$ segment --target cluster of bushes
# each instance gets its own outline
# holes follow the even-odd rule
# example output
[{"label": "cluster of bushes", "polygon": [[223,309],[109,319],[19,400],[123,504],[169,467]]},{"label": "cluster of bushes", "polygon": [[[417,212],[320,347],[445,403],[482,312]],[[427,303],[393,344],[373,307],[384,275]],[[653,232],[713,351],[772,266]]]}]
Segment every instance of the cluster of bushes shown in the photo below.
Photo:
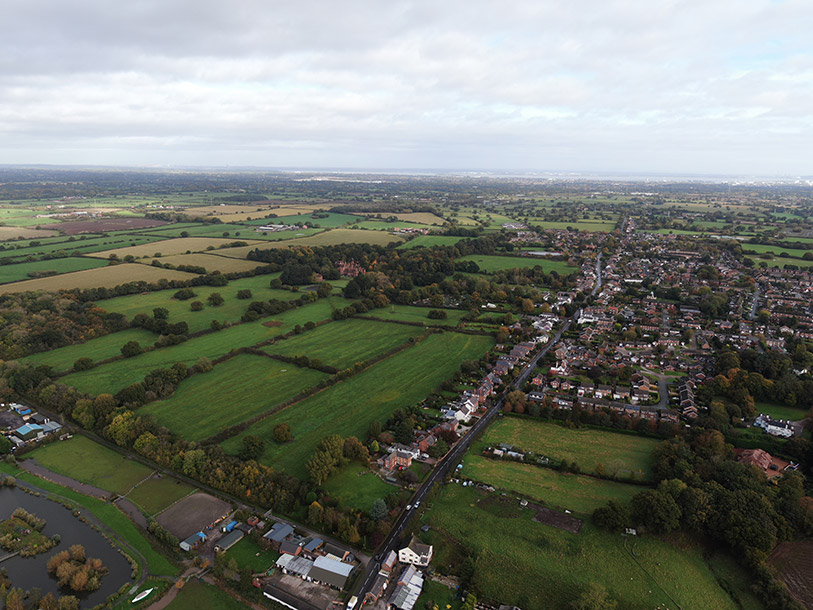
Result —
[{"label": "cluster of bushes", "polygon": [[66,587],[77,593],[96,591],[100,586],[102,578],[109,571],[100,559],[87,557],[83,545],[71,545],[69,550],[59,552],[50,558],[47,563],[48,572],[56,577],[60,587]]}]

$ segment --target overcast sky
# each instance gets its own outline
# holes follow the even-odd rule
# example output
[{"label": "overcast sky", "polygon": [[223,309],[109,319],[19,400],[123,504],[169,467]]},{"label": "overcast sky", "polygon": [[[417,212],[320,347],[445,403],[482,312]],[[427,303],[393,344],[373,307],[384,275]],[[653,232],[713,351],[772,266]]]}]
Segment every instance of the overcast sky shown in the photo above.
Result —
[{"label": "overcast sky", "polygon": [[813,0],[514,0],[499,2],[444,0],[409,2],[394,0],[132,0],[3,0],[0,18],[0,163],[376,168],[812,175],[813,167]]}]

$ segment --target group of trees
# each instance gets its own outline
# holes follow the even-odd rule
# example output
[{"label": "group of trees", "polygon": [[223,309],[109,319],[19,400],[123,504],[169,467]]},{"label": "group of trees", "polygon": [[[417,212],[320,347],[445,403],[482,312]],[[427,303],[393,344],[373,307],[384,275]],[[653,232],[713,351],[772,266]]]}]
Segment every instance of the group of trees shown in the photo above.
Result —
[{"label": "group of trees", "polygon": [[56,577],[60,587],[65,587],[78,593],[95,591],[101,586],[102,577],[109,571],[100,559],[87,557],[85,549],[82,545],[77,544],[72,546],[67,550],[59,552],[49,558],[47,565],[48,572]]},{"label": "group of trees", "polygon": [[307,462],[306,467],[313,482],[320,485],[326,481],[328,477],[350,461],[358,461],[365,464],[369,461],[369,451],[356,437],[352,436],[345,439],[337,435],[331,435],[322,439]]}]

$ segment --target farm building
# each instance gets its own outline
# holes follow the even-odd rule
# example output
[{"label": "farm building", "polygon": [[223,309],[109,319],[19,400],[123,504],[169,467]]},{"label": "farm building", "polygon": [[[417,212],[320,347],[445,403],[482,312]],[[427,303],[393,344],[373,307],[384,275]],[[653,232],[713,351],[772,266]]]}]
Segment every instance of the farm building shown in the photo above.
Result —
[{"label": "farm building", "polygon": [[392,595],[389,600],[389,607],[401,610],[412,610],[423,588],[423,577],[412,564],[405,568],[398,580]]},{"label": "farm building", "polygon": [[24,441],[30,440],[35,438],[43,432],[42,426],[35,424],[25,424],[15,430],[14,433],[17,437]]},{"label": "farm building", "polygon": [[276,561],[275,565],[282,570],[283,574],[290,574],[298,576],[304,579],[310,579],[309,575],[314,565],[314,562],[304,557],[296,557],[292,555],[284,554]]},{"label": "farm building", "polygon": [[430,564],[433,553],[433,547],[430,545],[421,544],[413,535],[407,547],[399,550],[398,557],[400,562],[424,567]]},{"label": "farm building", "polygon": [[207,539],[206,535],[202,532],[197,532],[179,543],[179,545],[182,550],[186,551],[190,551],[196,547]]},{"label": "farm building", "polygon": [[245,535],[243,531],[236,529],[234,529],[221,538],[215,545],[215,551],[221,552],[226,551],[242,539]]},{"label": "farm building", "polygon": [[345,560],[348,556],[350,554],[348,550],[343,549],[333,544],[327,543],[324,547],[324,553],[326,557],[341,561]]},{"label": "farm building", "polygon": [[288,524],[280,522],[276,522],[272,527],[263,537],[264,542],[272,547],[276,550],[278,550],[283,540],[293,533],[294,529]]},{"label": "farm building", "polygon": [[351,565],[325,557],[318,557],[315,561],[311,570],[308,576],[313,580],[337,589],[342,590],[346,583],[348,578],[355,568]]}]

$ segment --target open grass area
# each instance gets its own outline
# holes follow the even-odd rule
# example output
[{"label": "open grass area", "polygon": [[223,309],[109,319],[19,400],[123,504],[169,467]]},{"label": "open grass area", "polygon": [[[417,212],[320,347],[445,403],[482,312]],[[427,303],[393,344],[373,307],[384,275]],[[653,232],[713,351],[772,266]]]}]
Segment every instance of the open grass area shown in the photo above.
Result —
[{"label": "open grass area", "polygon": [[41,240],[31,240],[30,242],[17,244],[27,246],[15,248],[9,244],[7,249],[0,251],[0,258],[37,257],[42,255],[63,253],[68,255],[77,253],[84,254],[105,250],[115,247],[123,247],[148,243],[162,239],[158,236],[131,234],[127,233],[121,235],[102,237],[89,236],[84,239],[75,237],[68,237],[62,236],[57,238]]},{"label": "open grass area", "polygon": [[[462,361],[480,358],[495,343],[491,337],[453,333],[432,334],[416,345],[378,363],[360,373],[252,426],[246,433],[259,435],[266,440],[266,449],[260,461],[270,466],[283,469],[295,476],[307,478],[305,463],[320,440],[330,434],[364,437],[372,419],[383,421],[396,409],[418,403],[456,371]],[[289,423],[294,440],[283,446],[276,445],[271,438],[273,427],[280,422]],[[227,451],[235,454],[241,446],[241,435],[227,440],[223,444]]]},{"label": "open grass area", "polygon": [[538,266],[542,267],[545,272],[555,271],[561,275],[567,275],[577,270],[577,268],[568,264],[566,261],[525,257],[497,256],[498,255],[468,255],[456,260],[463,261],[471,261],[475,262],[483,273],[491,273],[502,270],[516,268],[532,268]]},{"label": "open grass area", "polygon": [[304,355],[311,359],[317,359],[326,365],[341,369],[348,368],[359,362],[365,362],[375,356],[403,344],[411,337],[418,337],[424,332],[420,329],[404,325],[390,324],[370,320],[350,319],[326,324],[304,333],[273,344],[264,348],[268,353],[286,356],[297,356]]},{"label": "open grass area", "polygon": [[749,254],[753,252],[757,254],[764,254],[766,253],[778,256],[783,253],[787,253],[790,257],[801,258],[810,250],[796,249],[771,245],[743,243],[742,246],[743,253]]},{"label": "open grass area", "polygon": [[0,241],[23,239],[33,239],[46,238],[58,235],[58,232],[46,229],[40,229],[12,226],[0,226]]},{"label": "open grass area", "polygon": [[[142,380],[151,371],[157,368],[168,368],[178,361],[191,365],[202,357],[214,359],[234,349],[252,346],[278,335],[289,332],[297,325],[303,325],[309,321],[317,322],[331,317],[334,307],[345,307],[349,301],[338,297],[329,297],[275,316],[271,319],[265,318],[255,322],[240,324],[215,332],[206,334],[177,345],[153,350],[134,357],[120,360],[89,370],[67,375],[61,381],[82,391],[93,394],[115,393],[131,384]],[[265,325],[273,322],[282,322],[275,326]]]},{"label": "open grass area", "polygon": [[442,610],[459,610],[463,602],[457,596],[456,591],[442,584],[428,578],[424,582],[424,586],[420,595],[414,607],[419,608],[429,607],[425,604],[430,603],[434,606]]},{"label": "open grass area", "polygon": [[151,469],[139,463],[125,458],[121,455],[81,435],[76,435],[69,439],[51,443],[41,447],[28,454],[45,467],[58,473],[111,492],[124,495],[135,485],[151,474]]},{"label": "open grass area", "polygon": [[139,506],[146,515],[151,516],[160,512],[172,504],[193,492],[194,488],[176,479],[156,474],[135,487],[127,496],[129,500]]},{"label": "open grass area", "polygon": [[804,420],[807,416],[807,411],[803,409],[763,402],[755,402],[755,409],[756,413],[764,413],[775,419],[784,419],[792,421]]},{"label": "open grass area", "polygon": [[406,322],[415,322],[430,326],[457,326],[461,320],[468,312],[464,310],[454,310],[446,309],[447,318],[443,319],[429,319],[428,315],[432,308],[419,307],[407,305],[390,304],[384,308],[374,310],[366,314],[363,314],[359,317],[373,317],[379,319]]},{"label": "open grass area", "polygon": [[330,477],[321,487],[333,498],[340,499],[343,504],[360,510],[368,514],[374,503],[377,498],[383,499],[391,493],[399,491],[399,486],[387,484],[367,468],[357,463],[352,463],[347,465]]},{"label": "open grass area", "polygon": [[252,250],[256,248],[277,248],[293,246],[326,246],[340,244],[367,243],[383,246],[395,242],[401,242],[403,238],[379,231],[344,228],[335,228],[337,229],[324,230],[312,235],[294,239],[264,244],[260,246],[255,245],[244,247],[224,250],[222,254],[243,258]]},{"label": "open grass area", "polygon": [[469,453],[465,459],[462,475],[504,489],[528,496],[544,503],[551,508],[567,509],[580,514],[586,518],[597,508],[604,505],[611,499],[627,504],[635,494],[647,489],[644,487],[608,481],[582,475],[566,474],[538,466],[508,461],[498,461]]},{"label": "open grass area", "polygon": [[143,264],[151,264],[155,261],[164,264],[170,264],[175,266],[184,265],[203,267],[208,272],[219,271],[224,274],[248,271],[264,265],[263,263],[236,258],[204,253],[195,253],[191,254],[181,254],[152,259],[143,259]]},{"label": "open grass area", "polygon": [[262,243],[242,236],[238,238],[208,237],[190,237],[164,240],[137,246],[97,252],[92,256],[102,258],[108,258],[112,253],[122,259],[126,256],[132,256],[137,258],[152,257],[158,252],[162,256],[167,256],[206,251],[210,246],[217,249],[235,241],[242,241],[250,243]]},{"label": "open grass area", "polygon": [[535,220],[530,223],[535,226],[539,226],[544,229],[576,229],[583,232],[612,232],[615,228],[617,223],[614,221],[588,220],[568,221],[543,221]]},{"label": "open grass area", "polygon": [[427,247],[453,245],[466,238],[457,236],[425,235],[420,235],[398,246],[397,249],[410,249],[420,247]]},{"label": "open grass area", "polygon": [[227,551],[227,557],[236,561],[239,569],[248,568],[255,574],[266,572],[269,568],[273,567],[280,554],[272,549],[264,549],[261,547],[249,537],[245,537]]},{"label": "open grass area", "polygon": [[190,579],[166,608],[170,610],[201,610],[206,609],[229,610],[245,610],[246,606],[217,587],[195,579]]},{"label": "open grass area", "polygon": [[311,369],[301,368],[265,357],[248,354],[242,354],[219,364],[211,371],[188,378],[179,385],[174,395],[168,399],[148,404],[141,411],[153,416],[157,422],[188,440],[198,441],[208,437],[223,429],[236,424],[291,398],[303,390],[313,386],[327,377],[325,373]]},{"label": "open grass area", "polygon": [[67,257],[41,261],[23,262],[0,266],[0,284],[21,281],[44,275],[53,276],[78,271],[107,266],[107,261],[95,259],[78,257]]},{"label": "open grass area", "polygon": [[494,500],[470,488],[451,485],[444,488],[422,520],[432,526],[427,538],[435,547],[435,570],[455,570],[467,555],[474,559],[474,580],[485,598],[525,608],[565,609],[592,581],[601,584],[624,610],[651,610],[655,608],[702,608],[706,610],[736,610],[736,604],[719,585],[703,560],[701,547],[690,540],[679,540],[676,545],[654,537],[628,539],[598,530],[588,522],[577,535],[535,522],[533,510],[499,512],[483,507],[483,501]]},{"label": "open grass area", "polygon": [[46,352],[36,353],[21,360],[36,365],[50,365],[57,371],[65,371],[71,368],[77,359],[84,357],[97,361],[112,357],[121,355],[121,347],[129,341],[137,341],[143,346],[148,346],[155,342],[157,336],[151,332],[140,328],[131,328],[92,339],[81,344],[71,345]]},{"label": "open grass area", "polygon": [[6,294],[18,292],[43,290],[48,291],[57,291],[63,289],[82,289],[104,287],[110,288],[130,282],[144,281],[152,283],[162,279],[173,280],[188,280],[196,276],[192,274],[133,263],[110,266],[106,266],[49,277],[20,281],[0,286],[0,294]]},{"label": "open grass area", "polygon": [[507,443],[549,457],[578,463],[583,472],[590,473],[601,463],[609,476],[649,479],[651,475],[651,453],[660,442],[654,439],[593,429],[569,429],[554,423],[515,417],[503,417],[491,425],[482,439],[482,444],[494,445],[500,443]]},{"label": "open grass area", "polygon": [[[308,214],[299,214],[280,217],[280,218],[268,221],[269,224],[288,224],[290,225],[300,223],[308,225],[310,227],[315,224],[322,228],[336,228],[359,220],[363,220],[363,217],[356,215],[329,212],[326,217],[321,217],[314,218],[312,213]],[[321,214],[316,215],[321,216]]]}]

